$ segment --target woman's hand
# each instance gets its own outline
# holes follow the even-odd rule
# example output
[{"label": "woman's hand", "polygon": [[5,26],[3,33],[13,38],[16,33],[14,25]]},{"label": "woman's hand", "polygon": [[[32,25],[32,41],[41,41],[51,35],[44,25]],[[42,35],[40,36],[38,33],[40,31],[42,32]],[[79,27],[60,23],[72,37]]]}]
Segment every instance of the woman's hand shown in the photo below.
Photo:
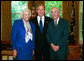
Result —
[{"label": "woman's hand", "polygon": [[13,51],[13,57],[16,58],[17,54],[17,50],[15,48]]},{"label": "woman's hand", "polygon": [[34,54],[34,49],[33,51],[33,56]]}]

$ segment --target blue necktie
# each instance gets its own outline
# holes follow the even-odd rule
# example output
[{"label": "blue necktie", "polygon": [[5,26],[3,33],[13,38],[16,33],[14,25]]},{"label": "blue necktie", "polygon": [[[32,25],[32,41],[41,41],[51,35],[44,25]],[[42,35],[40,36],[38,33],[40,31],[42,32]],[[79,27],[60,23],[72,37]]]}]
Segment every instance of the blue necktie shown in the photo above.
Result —
[{"label": "blue necktie", "polygon": [[40,27],[41,33],[43,31],[42,22],[41,18],[42,19],[41,17],[40,22]]}]

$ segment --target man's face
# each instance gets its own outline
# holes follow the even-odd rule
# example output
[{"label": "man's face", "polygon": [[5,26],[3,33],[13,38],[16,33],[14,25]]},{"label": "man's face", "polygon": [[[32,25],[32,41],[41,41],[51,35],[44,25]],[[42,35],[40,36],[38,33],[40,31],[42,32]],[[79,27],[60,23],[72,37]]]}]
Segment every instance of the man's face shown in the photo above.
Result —
[{"label": "man's face", "polygon": [[42,17],[43,16],[45,11],[43,6],[39,6],[37,9],[37,12],[38,16]]},{"label": "man's face", "polygon": [[52,8],[51,13],[53,19],[56,20],[58,19],[59,15],[59,13],[58,8]]},{"label": "man's face", "polygon": [[30,18],[30,13],[28,11],[24,11],[23,14],[23,16],[22,16],[25,21],[27,22]]}]

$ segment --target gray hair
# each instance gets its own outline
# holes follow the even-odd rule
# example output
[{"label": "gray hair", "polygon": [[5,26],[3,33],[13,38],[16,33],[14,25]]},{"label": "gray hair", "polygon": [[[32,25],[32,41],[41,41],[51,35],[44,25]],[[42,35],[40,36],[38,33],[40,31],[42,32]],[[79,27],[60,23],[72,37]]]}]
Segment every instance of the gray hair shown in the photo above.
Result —
[{"label": "gray hair", "polygon": [[60,9],[56,7],[52,7],[50,11],[54,8],[57,8],[60,15]]},{"label": "gray hair", "polygon": [[24,11],[28,11],[31,17],[31,10],[27,8],[24,9],[23,8],[20,14],[20,15],[22,19],[22,15],[24,14]]}]

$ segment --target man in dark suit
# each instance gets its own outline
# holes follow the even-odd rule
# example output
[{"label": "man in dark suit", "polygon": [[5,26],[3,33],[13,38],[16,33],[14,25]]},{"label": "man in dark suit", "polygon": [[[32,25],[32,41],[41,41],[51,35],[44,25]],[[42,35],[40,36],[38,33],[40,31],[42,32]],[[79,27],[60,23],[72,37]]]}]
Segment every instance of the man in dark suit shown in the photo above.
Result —
[{"label": "man in dark suit", "polygon": [[50,46],[50,51],[49,49],[50,53],[50,59],[53,60],[66,60],[67,59],[68,51],[69,53],[68,46],[68,42],[67,42],[69,30],[69,26],[68,21],[61,18],[59,16],[60,13],[58,8],[57,7],[53,7],[51,10],[51,14],[53,19],[53,21],[52,21],[48,24],[47,35],[46,36]]},{"label": "man in dark suit", "polygon": [[44,60],[48,60],[49,58],[49,45],[46,39],[47,26],[48,24],[51,20],[51,18],[44,16],[45,10],[43,5],[41,4],[39,5],[38,5],[36,9],[38,16],[37,15],[34,19],[30,20],[35,24],[36,31],[35,29],[35,60],[42,60],[42,57]]}]

